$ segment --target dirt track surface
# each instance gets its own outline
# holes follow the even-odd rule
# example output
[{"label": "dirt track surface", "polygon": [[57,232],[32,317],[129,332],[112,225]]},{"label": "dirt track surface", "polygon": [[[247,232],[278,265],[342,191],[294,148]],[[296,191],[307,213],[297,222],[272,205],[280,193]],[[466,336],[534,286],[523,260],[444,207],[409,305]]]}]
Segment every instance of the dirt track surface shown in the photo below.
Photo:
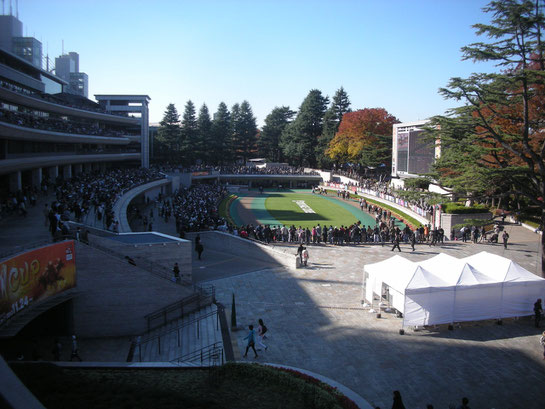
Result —
[{"label": "dirt track surface", "polygon": [[236,204],[239,217],[244,221],[244,224],[253,224],[255,227],[258,223],[258,222],[253,211],[251,209],[251,203],[255,196],[251,192],[249,195],[244,197],[240,197]]}]

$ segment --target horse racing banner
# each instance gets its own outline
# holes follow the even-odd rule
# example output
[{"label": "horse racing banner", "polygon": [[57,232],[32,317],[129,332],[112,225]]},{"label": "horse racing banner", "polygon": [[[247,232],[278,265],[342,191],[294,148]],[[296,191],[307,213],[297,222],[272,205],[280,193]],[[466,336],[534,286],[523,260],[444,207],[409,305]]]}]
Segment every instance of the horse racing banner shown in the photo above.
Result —
[{"label": "horse racing banner", "polygon": [[11,258],[0,261],[0,325],[17,313],[30,305],[76,286],[76,273],[74,241],[66,241],[30,251]]}]

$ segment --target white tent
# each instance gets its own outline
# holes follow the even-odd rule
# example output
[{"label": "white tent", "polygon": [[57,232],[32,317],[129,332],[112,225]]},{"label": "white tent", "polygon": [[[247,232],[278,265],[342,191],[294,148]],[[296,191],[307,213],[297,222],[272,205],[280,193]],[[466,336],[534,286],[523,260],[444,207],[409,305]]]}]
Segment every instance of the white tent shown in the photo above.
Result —
[{"label": "white tent", "polygon": [[545,279],[536,276],[510,260],[485,252],[463,259],[457,259],[442,253],[418,264],[397,255],[387,260],[364,267],[364,281],[366,285],[365,298],[372,303],[374,294],[383,295],[386,289],[392,306],[403,314],[403,326],[426,325],[530,315],[534,301],[545,293]]}]

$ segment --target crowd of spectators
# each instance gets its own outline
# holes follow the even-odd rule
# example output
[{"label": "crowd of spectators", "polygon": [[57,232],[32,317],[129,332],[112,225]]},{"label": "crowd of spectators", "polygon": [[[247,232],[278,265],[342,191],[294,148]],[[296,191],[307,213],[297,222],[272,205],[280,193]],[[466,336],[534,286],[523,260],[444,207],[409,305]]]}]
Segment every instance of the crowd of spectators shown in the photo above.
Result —
[{"label": "crowd of spectators", "polygon": [[[401,190],[408,191],[415,191],[415,189],[401,188],[395,188],[391,186],[389,177],[365,177],[352,172],[340,171],[335,173],[352,179],[346,183],[325,183],[349,191],[355,190],[358,192],[370,194],[390,201],[401,205],[408,208],[422,216],[430,218],[434,208],[433,205],[428,202],[424,196],[417,200],[408,200],[402,197],[397,192]],[[425,191],[421,189],[416,189],[421,192]]]},{"label": "crowd of spectators", "polygon": [[26,217],[29,207],[33,207],[36,206],[37,200],[42,193],[36,186],[26,186],[22,189],[14,193],[7,193],[2,195],[2,199],[0,201],[0,220],[17,214]]},{"label": "crowd of spectators", "polygon": [[87,174],[80,174],[58,184],[55,190],[56,196],[56,201],[53,206],[62,219],[70,219],[72,213],[76,221],[82,221],[84,216],[88,215],[90,211],[94,209],[94,217],[104,228],[116,231],[117,222],[113,211],[113,207],[116,201],[127,191],[139,185],[147,183],[163,177],[155,170],[141,169],[118,169],[105,172],[95,172]]},{"label": "crowd of spectators", "polygon": [[176,230],[182,237],[184,232],[213,229],[225,223],[219,216],[218,211],[218,205],[221,200],[227,193],[226,188],[220,185],[199,184],[186,188],[180,188],[175,194],[171,202],[168,198],[159,202],[159,215],[167,221],[171,215],[175,218]]},{"label": "crowd of spectators", "polygon": [[125,132],[109,129],[102,128],[95,123],[90,123],[68,120],[47,116],[38,116],[31,113],[4,109],[0,109],[0,121],[5,122],[24,127],[44,130],[54,132],[59,132],[73,134],[114,137],[121,137],[128,136]]},{"label": "crowd of spectators", "polygon": [[283,166],[264,167],[248,166],[223,166],[214,169],[218,170],[222,174],[251,175],[319,175],[319,173],[315,171],[305,171],[305,169],[301,167]]},{"label": "crowd of spectators", "polygon": [[180,171],[184,173],[203,172],[208,172],[217,174],[230,175],[230,174],[237,175],[319,175],[319,173],[315,171],[305,171],[305,168],[301,167],[283,166],[262,167],[238,165],[224,166],[195,165],[188,167],[179,166],[172,164],[162,164],[157,166],[163,171],[168,172]]},{"label": "crowd of spectators", "polygon": [[[38,93],[10,83],[5,81],[0,80],[0,86],[11,91],[19,93],[30,97],[40,99],[52,103],[69,107],[74,108],[101,113],[113,115],[125,116],[124,113],[113,112],[109,112],[101,108],[96,104],[89,100],[87,104],[79,104],[71,103],[67,101],[60,97],[53,95],[45,93]],[[92,104],[97,105],[92,107]]]}]

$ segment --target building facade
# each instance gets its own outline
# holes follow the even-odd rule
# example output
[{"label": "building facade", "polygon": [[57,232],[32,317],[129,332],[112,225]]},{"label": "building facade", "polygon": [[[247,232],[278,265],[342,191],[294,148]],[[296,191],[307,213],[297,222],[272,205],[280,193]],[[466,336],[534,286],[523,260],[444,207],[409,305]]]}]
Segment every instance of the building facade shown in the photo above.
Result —
[{"label": "building facade", "polygon": [[391,175],[394,177],[405,177],[421,175],[429,172],[435,160],[440,154],[440,146],[433,141],[430,141],[424,134],[422,127],[428,123],[428,119],[421,121],[411,122],[396,124],[393,126],[392,149],[392,170]]}]

